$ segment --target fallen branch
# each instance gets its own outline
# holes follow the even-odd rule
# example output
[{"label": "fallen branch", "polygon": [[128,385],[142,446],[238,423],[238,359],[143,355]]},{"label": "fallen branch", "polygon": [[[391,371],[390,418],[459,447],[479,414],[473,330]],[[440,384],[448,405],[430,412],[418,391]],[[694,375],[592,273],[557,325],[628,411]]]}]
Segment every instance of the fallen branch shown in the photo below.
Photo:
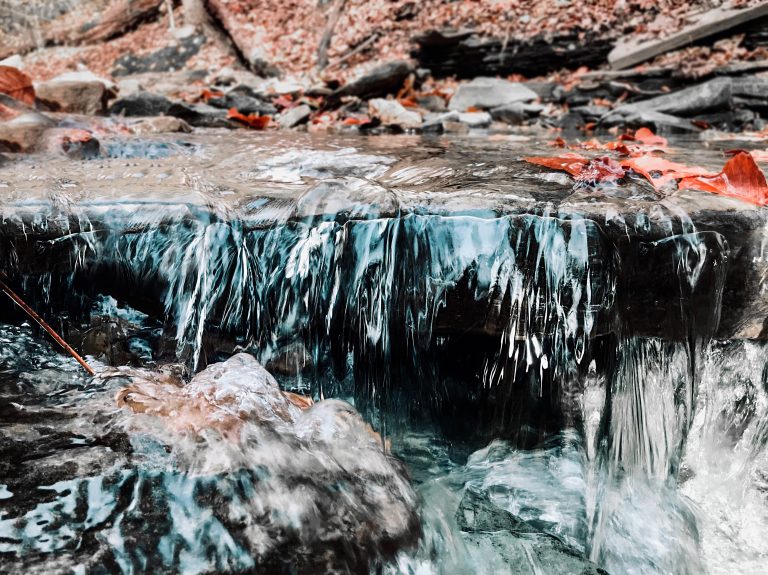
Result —
[{"label": "fallen branch", "polygon": [[327,52],[336,26],[340,18],[347,0],[337,0],[332,10],[320,41],[317,52],[317,67],[321,70],[327,66],[328,62]]},{"label": "fallen branch", "polygon": [[374,32],[372,35],[334,62],[328,66],[330,68],[334,68],[339,66],[357,54],[362,52],[378,40],[379,36],[379,32]]},{"label": "fallen branch", "polygon": [[93,376],[95,372],[69,344],[60,336],[31,308],[6,284],[2,280],[5,276],[0,272],[0,291],[2,291],[32,319],[41,327],[84,368],[89,375]]}]

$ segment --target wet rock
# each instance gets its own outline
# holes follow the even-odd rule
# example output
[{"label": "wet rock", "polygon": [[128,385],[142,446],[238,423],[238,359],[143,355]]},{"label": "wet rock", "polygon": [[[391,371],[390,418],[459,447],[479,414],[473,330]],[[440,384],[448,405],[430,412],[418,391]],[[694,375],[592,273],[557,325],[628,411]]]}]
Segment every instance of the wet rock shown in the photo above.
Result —
[{"label": "wet rock", "polygon": [[579,106],[572,109],[572,111],[581,115],[585,122],[594,122],[599,120],[607,114],[610,113],[610,109],[606,106],[592,105],[586,105],[584,106]]},{"label": "wet rock", "polygon": [[360,78],[349,83],[335,91],[330,97],[330,101],[338,101],[345,96],[354,96],[364,99],[377,97],[395,93],[402,87],[404,81],[415,69],[409,61],[399,60],[386,63],[374,69]]},{"label": "wet rock", "polygon": [[424,119],[422,130],[427,133],[442,133],[444,130],[444,122],[459,122],[459,113],[455,111],[448,112],[427,114]]},{"label": "wet rock", "polygon": [[190,58],[199,52],[206,39],[204,35],[194,35],[180,39],[176,45],[165,47],[149,54],[137,55],[133,53],[126,53],[116,59],[111,73],[114,77],[149,72],[162,72],[173,71],[182,69]]},{"label": "wet rock", "polygon": [[170,108],[172,104],[166,97],[156,94],[144,91],[140,91],[120,98],[111,105],[109,112],[112,115],[129,116],[157,116],[166,114]]},{"label": "wet rock", "polygon": [[465,123],[460,121],[456,118],[455,120],[450,119],[442,121],[443,132],[460,135],[468,134],[470,129],[469,125]]},{"label": "wet rock", "polygon": [[54,126],[55,122],[46,116],[36,112],[26,112],[10,120],[4,122],[0,122],[0,151],[13,152],[24,152],[33,150],[38,144],[46,130]]},{"label": "wet rock", "polygon": [[61,79],[57,78],[49,81],[36,84],[35,88],[37,99],[54,111],[90,115],[102,113],[106,108],[106,104],[109,97],[109,93],[104,83],[100,81],[88,81]]},{"label": "wet rock", "polygon": [[225,109],[235,108],[241,113],[247,115],[251,114],[266,115],[277,113],[275,106],[261,98],[250,87],[243,85],[239,85],[231,90],[226,94],[218,98],[213,98],[208,101],[208,104],[215,107]]},{"label": "wet rock", "polygon": [[423,108],[431,112],[442,112],[446,110],[446,104],[445,99],[440,96],[432,94],[432,95],[417,97],[416,102]]},{"label": "wet rock", "polygon": [[369,112],[370,116],[378,119],[384,126],[397,126],[406,129],[416,129],[422,127],[422,116],[417,112],[408,110],[404,107],[396,100],[389,100],[381,98],[374,98],[369,101]]},{"label": "wet rock", "polygon": [[521,102],[514,103],[490,109],[490,114],[494,121],[504,122],[511,125],[519,125],[539,115],[544,108],[540,105],[532,104],[528,104]]},{"label": "wet rock", "polygon": [[137,134],[142,135],[164,133],[190,133],[193,129],[187,122],[179,118],[168,116],[159,116],[145,119],[131,125],[131,129]]},{"label": "wet rock", "polygon": [[450,110],[465,111],[470,108],[479,108],[488,109],[506,105],[516,102],[525,102],[534,100],[538,97],[536,93],[521,83],[498,79],[497,78],[477,78],[466,84],[460,84],[450,101],[448,106]]},{"label": "wet rock", "polygon": [[303,104],[284,111],[278,118],[279,125],[284,128],[292,128],[307,121],[311,113],[311,109],[308,105]]},{"label": "wet rock", "polygon": [[462,536],[470,556],[476,560],[475,565],[482,565],[486,573],[503,573],[507,575],[538,575],[542,573],[564,575],[609,575],[606,571],[566,546],[556,538],[548,535],[529,533],[511,533],[505,531],[481,533],[464,533]]},{"label": "wet rock", "polygon": [[467,125],[471,128],[485,128],[489,127],[492,121],[491,115],[487,112],[464,112],[459,114],[458,121]]},{"label": "wet rock", "polygon": [[167,111],[167,115],[182,119],[192,126],[199,127],[231,127],[225,110],[204,104],[189,104],[179,102],[171,104]]},{"label": "wet rock", "polygon": [[311,356],[302,342],[296,342],[286,346],[278,351],[276,355],[266,363],[266,369],[272,373],[277,373],[283,375],[291,376],[299,374],[311,368],[313,364]]},{"label": "wet rock", "polygon": [[615,109],[600,119],[599,123],[604,126],[615,126],[650,127],[657,131],[694,132],[699,132],[700,128],[691,123],[689,119],[681,118],[676,116],[647,109],[635,104],[627,104]]}]

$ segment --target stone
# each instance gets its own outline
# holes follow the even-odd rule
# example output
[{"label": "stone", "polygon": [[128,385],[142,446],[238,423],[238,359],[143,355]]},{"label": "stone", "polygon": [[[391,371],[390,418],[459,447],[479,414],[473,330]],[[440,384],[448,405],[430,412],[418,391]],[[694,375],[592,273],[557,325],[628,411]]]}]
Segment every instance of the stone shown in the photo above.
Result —
[{"label": "stone", "polygon": [[227,119],[227,111],[205,104],[189,104],[178,102],[171,104],[167,111],[167,115],[183,119],[191,125],[197,127],[232,127]]},{"label": "stone", "polygon": [[110,106],[109,114],[129,117],[132,116],[159,116],[167,113],[172,104],[170,100],[163,96],[144,91],[141,91],[118,99]]},{"label": "stone", "polygon": [[515,102],[513,103],[497,107],[490,109],[490,114],[493,120],[507,123],[513,125],[519,125],[525,122],[529,115],[525,104],[521,102]]},{"label": "stone", "polygon": [[412,129],[421,128],[422,124],[422,116],[417,112],[408,110],[404,107],[396,100],[389,100],[381,98],[374,98],[369,101],[369,115],[378,119],[384,126],[398,126],[405,129]]},{"label": "stone", "polygon": [[0,151],[15,152],[23,152],[32,151],[37,145],[46,130],[56,125],[55,122],[46,116],[37,112],[30,111],[4,122],[0,122]]},{"label": "stone", "polygon": [[446,110],[446,103],[444,98],[435,94],[431,94],[425,96],[417,97],[416,100],[419,105],[420,106],[431,112],[441,112]]},{"label": "stone", "polygon": [[23,61],[21,55],[15,54],[4,59],[0,60],[0,66],[6,66],[13,67],[19,69],[23,69]]},{"label": "stone", "polygon": [[608,106],[592,105],[585,105],[572,108],[572,111],[580,114],[585,121],[597,121],[612,111]]},{"label": "stone", "polygon": [[271,103],[267,102],[260,98],[248,86],[239,86],[223,96],[216,98],[211,98],[208,102],[209,105],[218,108],[226,109],[235,108],[241,113],[247,115],[256,113],[260,115],[277,113],[277,109]]},{"label": "stone", "polygon": [[479,77],[466,84],[460,84],[449,103],[448,108],[452,110],[464,111],[470,108],[478,108],[489,109],[517,102],[525,102],[537,99],[538,95],[532,90],[521,83],[500,79]]},{"label": "stone", "polygon": [[459,114],[458,121],[467,125],[471,128],[485,128],[489,127],[492,121],[491,115],[487,112],[463,112]]},{"label": "stone", "polygon": [[431,133],[442,133],[444,130],[444,122],[459,122],[459,113],[455,111],[450,112],[436,113],[430,113],[425,116],[422,128],[424,132]]},{"label": "stone", "polygon": [[35,89],[37,98],[54,111],[90,115],[100,114],[105,110],[109,92],[102,81],[86,81],[53,79],[53,80],[36,84]]},{"label": "stone", "polygon": [[365,99],[378,97],[396,93],[402,86],[406,78],[415,70],[410,62],[402,60],[396,60],[377,67],[361,77],[337,89],[328,99],[332,102],[336,102],[346,96],[354,96]]},{"label": "stone", "polygon": [[279,125],[284,128],[292,128],[307,121],[311,113],[311,107],[305,104],[303,104],[284,111],[278,118]]},{"label": "stone", "polygon": [[182,69],[190,58],[199,52],[206,39],[204,35],[195,35],[179,39],[175,45],[167,46],[149,54],[137,55],[131,52],[124,54],[116,59],[111,73],[114,77],[149,72],[162,72],[173,71]]},{"label": "stone", "polygon": [[144,90],[141,81],[136,78],[130,77],[122,78],[117,82],[117,91],[120,96],[123,97],[135,94]]},{"label": "stone", "polygon": [[164,133],[190,133],[193,129],[187,122],[180,118],[169,116],[159,116],[144,119],[130,126],[134,133],[141,135]]}]

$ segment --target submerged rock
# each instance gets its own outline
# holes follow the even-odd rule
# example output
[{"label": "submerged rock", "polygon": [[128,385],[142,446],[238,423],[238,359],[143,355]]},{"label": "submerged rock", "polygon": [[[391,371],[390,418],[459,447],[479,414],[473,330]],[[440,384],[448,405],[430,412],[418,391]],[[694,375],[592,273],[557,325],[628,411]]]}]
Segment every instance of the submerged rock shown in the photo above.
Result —
[{"label": "submerged rock", "polygon": [[[59,383],[72,408],[49,401],[48,414],[15,409],[0,401],[0,421],[17,427],[10,436],[0,425],[3,479],[9,493],[0,499],[0,552],[7,554],[9,569],[41,572],[46,569],[98,571],[104,565],[109,571],[209,573],[243,572],[286,573],[366,572],[418,538],[417,500],[400,463],[383,451],[380,438],[350,404],[334,399],[315,404],[282,392],[273,377],[249,355],[239,354],[222,363],[211,365],[183,386],[179,369],[156,371],[126,368],[105,370],[80,392],[65,378]],[[42,419],[62,422],[42,437],[31,426]],[[116,389],[120,412],[114,410],[111,398]]]}]

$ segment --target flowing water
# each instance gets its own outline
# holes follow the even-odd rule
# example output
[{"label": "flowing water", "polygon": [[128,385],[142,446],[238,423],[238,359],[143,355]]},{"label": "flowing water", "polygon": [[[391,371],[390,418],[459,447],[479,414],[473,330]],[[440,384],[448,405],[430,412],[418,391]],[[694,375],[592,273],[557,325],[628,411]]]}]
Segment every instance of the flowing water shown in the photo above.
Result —
[{"label": "flowing water", "polygon": [[[35,157],[18,160],[0,169],[3,219],[0,261],[12,284],[88,355],[101,375],[91,381],[8,306],[0,323],[0,436],[5,460],[0,477],[0,569],[34,572],[214,572],[537,573],[764,573],[768,568],[768,347],[764,324],[768,309],[768,216],[738,201],[693,193],[658,195],[641,181],[574,189],[565,177],[529,168],[518,157],[552,152],[534,136],[454,139],[408,137],[256,138],[212,132],[179,140],[109,141],[100,160],[81,161]],[[161,418],[116,407],[113,396],[125,385],[148,395]],[[196,401],[211,395],[233,409],[198,427]],[[277,384],[284,390],[311,396],[320,402],[304,413],[276,394]],[[678,159],[690,160],[697,142],[678,142]],[[716,149],[695,153],[696,163],[718,164]],[[169,372],[177,381],[199,372],[184,388],[167,386]],[[269,376],[239,351],[253,355],[278,379]],[[107,365],[133,365],[114,373]]]}]

